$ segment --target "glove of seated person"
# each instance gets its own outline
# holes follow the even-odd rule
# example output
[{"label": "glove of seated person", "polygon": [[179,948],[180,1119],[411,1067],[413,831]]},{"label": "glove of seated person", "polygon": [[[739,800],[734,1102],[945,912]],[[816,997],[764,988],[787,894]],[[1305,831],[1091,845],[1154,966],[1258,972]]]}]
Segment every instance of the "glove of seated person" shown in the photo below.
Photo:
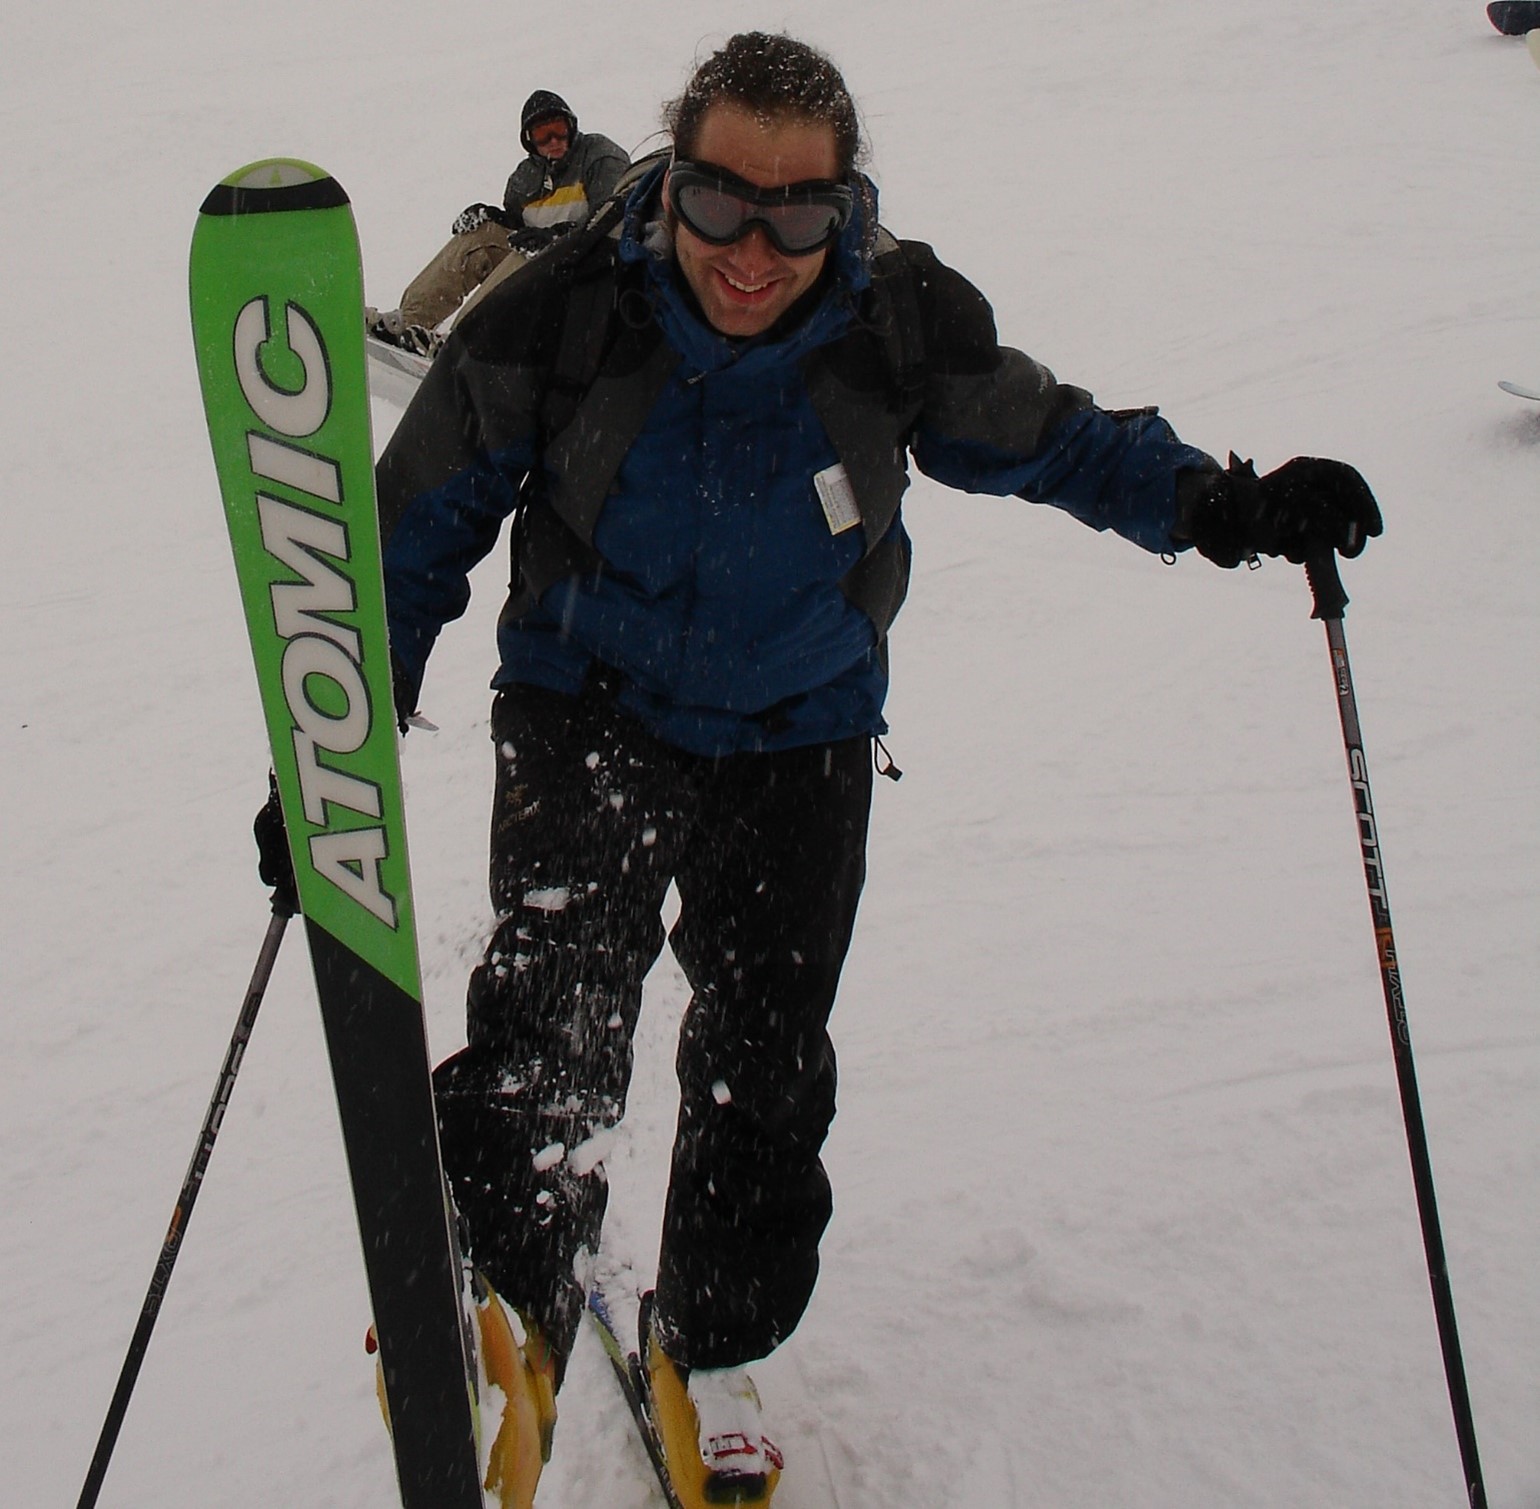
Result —
[{"label": "glove of seated person", "polygon": [[511,223],[505,210],[498,206],[486,203],[475,203],[465,208],[456,218],[451,226],[451,234],[455,236],[470,234],[490,222],[505,226]]},{"label": "glove of seated person", "polygon": [[577,222],[563,222],[549,226],[524,226],[514,230],[509,237],[510,245],[528,256],[534,255],[544,250],[559,239],[577,228]]},{"label": "glove of seated person", "polygon": [[253,833],[257,844],[259,877],[264,884],[273,888],[272,900],[274,911],[290,917],[299,911],[297,886],[275,774],[269,771],[269,797],[253,822]]},{"label": "glove of seated person", "polygon": [[1194,486],[1185,499],[1173,537],[1179,543],[1192,543],[1206,558],[1227,569],[1256,554],[1280,556],[1296,565],[1333,550],[1351,559],[1361,553],[1368,539],[1383,533],[1383,521],[1374,495],[1358,471],[1346,462],[1310,457],[1296,457],[1259,479],[1251,461],[1241,462],[1232,452],[1226,472],[1213,474],[1208,486]]}]

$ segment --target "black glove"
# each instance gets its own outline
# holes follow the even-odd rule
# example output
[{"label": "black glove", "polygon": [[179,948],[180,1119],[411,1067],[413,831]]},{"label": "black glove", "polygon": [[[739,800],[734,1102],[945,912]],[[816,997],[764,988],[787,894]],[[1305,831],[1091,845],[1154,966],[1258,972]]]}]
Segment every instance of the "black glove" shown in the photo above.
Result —
[{"label": "black glove", "polygon": [[418,710],[417,701],[421,687],[414,682],[392,650],[390,657],[393,702],[399,732],[404,735],[408,732],[410,719]]},{"label": "black glove", "polygon": [[262,883],[273,888],[272,904],[275,911],[289,917],[299,911],[297,888],[275,773],[269,772],[269,798],[252,823],[259,854],[258,871]]},{"label": "black glove", "polygon": [[578,222],[563,222],[555,225],[539,227],[524,226],[510,233],[509,241],[511,246],[527,255],[535,255],[578,227]]},{"label": "black glove", "polygon": [[455,219],[451,228],[451,234],[456,236],[465,235],[477,230],[490,221],[507,227],[511,222],[505,210],[498,206],[485,203],[475,203],[463,210]]},{"label": "black glove", "polygon": [[1178,542],[1190,542],[1208,559],[1228,569],[1255,554],[1279,555],[1296,565],[1333,550],[1350,559],[1360,554],[1369,538],[1383,533],[1383,521],[1373,493],[1357,470],[1345,462],[1298,456],[1259,479],[1252,462],[1239,460],[1232,452],[1226,472],[1215,475],[1207,487],[1194,487],[1184,504],[1174,536]]}]

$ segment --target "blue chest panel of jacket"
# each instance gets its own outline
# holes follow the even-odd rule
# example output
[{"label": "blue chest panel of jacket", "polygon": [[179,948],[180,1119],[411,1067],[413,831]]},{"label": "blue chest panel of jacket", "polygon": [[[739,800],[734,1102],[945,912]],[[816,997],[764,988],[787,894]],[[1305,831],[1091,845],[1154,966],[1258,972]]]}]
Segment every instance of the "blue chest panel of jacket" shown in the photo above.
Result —
[{"label": "blue chest panel of jacket", "polygon": [[707,755],[879,732],[886,685],[870,620],[850,603],[839,584],[865,551],[860,527],[834,532],[812,478],[838,464],[838,456],[810,401],[799,366],[807,338],[735,349],[700,327],[665,290],[664,321],[685,356],[623,462],[595,528],[594,543],[606,565],[600,578],[556,585],[536,612],[504,628],[499,684],[529,680],[573,690],[595,659],[623,673],[622,702],[668,741]]},{"label": "blue chest panel of jacket", "polygon": [[[498,687],[527,683],[577,693],[597,666],[612,668],[619,704],[665,741],[704,756],[786,748],[882,731],[887,678],[875,620],[855,605],[851,571],[908,555],[896,499],[884,541],[869,541],[864,526],[838,531],[824,513],[817,480],[841,461],[821,413],[841,436],[870,496],[884,484],[860,438],[903,410],[830,401],[830,378],[866,394],[851,358],[866,335],[854,328],[872,279],[859,215],[845,230],[809,303],[761,339],[734,343],[711,329],[682,288],[669,247],[655,242],[657,176],[635,189],[614,256],[623,269],[640,270],[648,312],[676,360],[652,396],[602,500],[586,493],[578,518],[565,520],[599,563],[541,577],[537,607],[517,587],[499,631]],[[1020,351],[999,345],[987,300],[918,242],[903,249],[925,343],[924,389],[912,423],[892,433],[922,473],[968,492],[1022,495],[1160,552],[1180,548],[1172,539],[1181,476],[1219,468],[1154,415],[1111,415]],[[408,694],[414,694],[439,628],[465,610],[469,568],[491,548],[525,481],[554,508],[566,478],[531,439],[523,389],[485,379],[461,389],[458,362],[475,374],[477,358],[455,333],[380,463],[382,510],[393,521],[383,549],[393,650]],[[517,283],[499,291],[509,320],[521,312]],[[491,432],[512,438],[492,453],[474,439]]]}]

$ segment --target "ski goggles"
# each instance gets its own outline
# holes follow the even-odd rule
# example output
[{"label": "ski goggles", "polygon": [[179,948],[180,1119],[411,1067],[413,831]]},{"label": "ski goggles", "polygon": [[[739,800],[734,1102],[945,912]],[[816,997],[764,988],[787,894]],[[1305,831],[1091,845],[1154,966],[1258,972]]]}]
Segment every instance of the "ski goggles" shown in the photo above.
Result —
[{"label": "ski goggles", "polygon": [[566,120],[558,117],[534,124],[529,131],[529,137],[534,147],[539,150],[550,147],[559,141],[570,142],[570,132]]},{"label": "ski goggles", "polygon": [[809,255],[830,245],[853,218],[853,191],[846,184],[825,180],[809,180],[769,189],[758,187],[719,167],[676,160],[669,169],[668,184],[671,204],[680,221],[699,239],[713,246],[728,246],[745,236],[756,225],[761,227],[780,254],[793,257]]}]

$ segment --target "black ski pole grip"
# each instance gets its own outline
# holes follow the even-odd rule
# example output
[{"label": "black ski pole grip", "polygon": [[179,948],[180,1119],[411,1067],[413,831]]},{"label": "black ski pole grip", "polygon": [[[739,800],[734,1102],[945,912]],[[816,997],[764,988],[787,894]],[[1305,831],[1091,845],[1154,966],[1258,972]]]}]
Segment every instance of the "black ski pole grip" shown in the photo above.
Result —
[{"label": "black ski pole grip", "polygon": [[1320,620],[1341,620],[1349,600],[1340,578],[1335,550],[1326,551],[1305,561],[1305,573],[1314,598],[1312,618]]}]

